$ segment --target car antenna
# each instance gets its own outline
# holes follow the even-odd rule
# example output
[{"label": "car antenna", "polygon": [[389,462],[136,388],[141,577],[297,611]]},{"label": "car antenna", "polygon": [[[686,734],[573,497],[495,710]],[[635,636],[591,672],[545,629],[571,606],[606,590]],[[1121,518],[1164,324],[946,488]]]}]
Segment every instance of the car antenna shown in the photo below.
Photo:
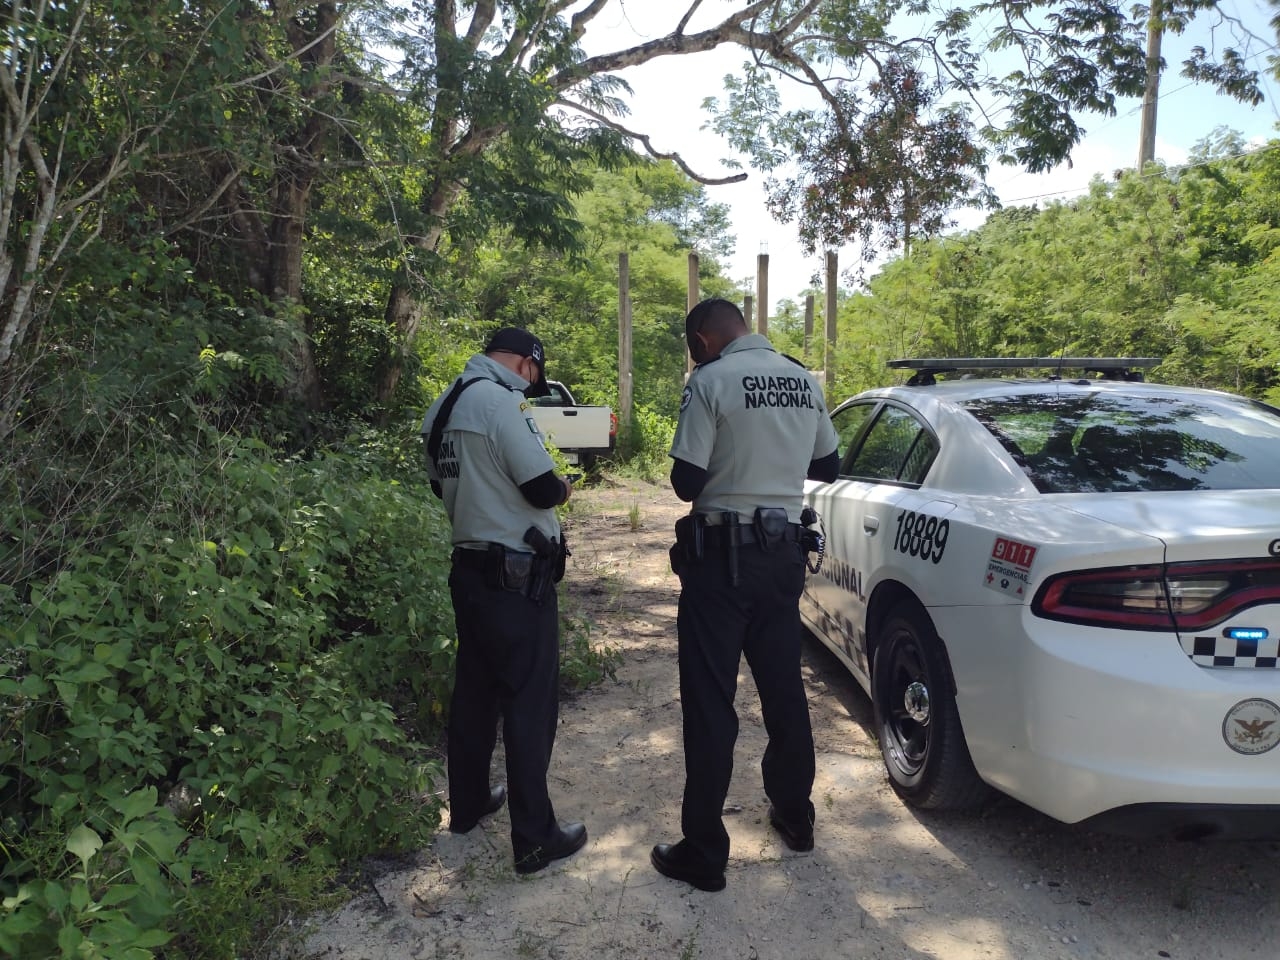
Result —
[{"label": "car antenna", "polygon": [[1067,345],[1066,338],[1064,334],[1064,341],[1060,347],[1058,360],[1059,364],[1054,373],[1048,378],[1054,380],[1062,380],[1062,362],[1066,356],[1066,349]]}]

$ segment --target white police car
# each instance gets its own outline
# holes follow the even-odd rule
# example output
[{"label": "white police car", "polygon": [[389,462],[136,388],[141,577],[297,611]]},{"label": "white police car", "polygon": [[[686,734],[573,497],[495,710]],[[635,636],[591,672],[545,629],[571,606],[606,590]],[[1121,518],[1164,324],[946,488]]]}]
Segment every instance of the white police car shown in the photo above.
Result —
[{"label": "white police car", "polygon": [[[840,438],[840,477],[835,483],[806,483],[806,500],[822,517],[827,549],[819,572],[809,574],[800,610],[809,628],[846,664],[873,699],[877,733],[892,786],[903,799],[921,808],[962,809],[979,805],[994,787],[1061,821],[1131,834],[1280,836],[1280,473],[1280,410],[1232,394],[1142,383],[1150,358],[893,360],[915,372],[906,385],[870,390],[841,403],[831,414]],[[964,371],[1049,368],[1028,378],[968,379]]]}]

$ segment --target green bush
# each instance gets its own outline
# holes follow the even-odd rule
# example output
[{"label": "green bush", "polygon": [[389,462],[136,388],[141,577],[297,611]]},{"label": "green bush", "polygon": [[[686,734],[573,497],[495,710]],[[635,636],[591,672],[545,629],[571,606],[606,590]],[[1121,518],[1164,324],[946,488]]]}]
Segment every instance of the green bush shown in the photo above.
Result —
[{"label": "green bush", "polygon": [[632,422],[625,436],[619,438],[619,447],[632,452],[621,467],[619,472],[653,482],[665,481],[669,474],[671,462],[669,454],[677,422],[642,404],[637,404],[633,410]]},{"label": "green bush", "polygon": [[[88,487],[68,487],[80,500],[29,485],[41,470],[10,471],[3,479],[22,509],[6,511],[0,541],[0,899],[0,948],[17,956],[145,957],[163,943],[166,956],[241,956],[273,925],[259,908],[332,880],[340,863],[378,850],[421,847],[439,823],[438,801],[430,796],[439,765],[411,734],[426,732],[432,706],[447,699],[451,656],[443,515],[428,489],[406,485],[407,457],[368,441],[312,461],[279,462],[259,443],[207,434],[194,444],[136,443]],[[60,501],[59,542],[50,540],[41,521],[53,500]]]}]

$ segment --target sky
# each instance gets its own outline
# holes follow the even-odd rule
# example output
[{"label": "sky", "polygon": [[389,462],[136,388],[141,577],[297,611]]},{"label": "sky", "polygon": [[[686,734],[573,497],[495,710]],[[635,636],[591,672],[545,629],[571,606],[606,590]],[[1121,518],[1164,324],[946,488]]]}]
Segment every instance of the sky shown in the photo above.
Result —
[{"label": "sky", "polygon": [[[759,254],[768,253],[769,314],[776,315],[780,298],[796,300],[824,268],[822,253],[807,257],[802,253],[795,226],[771,220],[764,203],[763,176],[733,152],[717,134],[700,129],[707,119],[701,107],[704,97],[721,95],[724,75],[737,72],[745,57],[739,48],[660,59],[619,73],[634,90],[623,126],[649,134],[656,150],[679,153],[701,176],[722,177],[738,172],[724,166],[725,157],[735,157],[749,175],[747,182],[706,187],[710,201],[728,205],[737,246],[727,266],[728,275],[754,292]],[[1156,159],[1171,167],[1185,163],[1194,145],[1224,126],[1259,144],[1280,135],[1280,83],[1266,74],[1268,56],[1276,54],[1274,34],[1267,25],[1272,12],[1264,0],[1221,0],[1221,7],[1244,22],[1265,41],[1246,48],[1202,15],[1182,37],[1165,36],[1162,53],[1169,66],[1163,76],[1157,112]],[[1014,168],[992,166],[987,179],[1006,207],[1067,201],[1084,193],[1095,174],[1110,179],[1115,171],[1136,166],[1141,120],[1140,100],[1121,100],[1116,116],[1086,115],[1077,120],[1088,132],[1072,154],[1071,161],[1044,175],[1032,175]],[[689,0],[613,0],[589,27],[583,43],[588,54],[619,50],[670,32],[690,5]],[[1212,50],[1231,43],[1246,56],[1247,66],[1260,72],[1266,100],[1256,108],[1241,104],[1178,75],[1180,62],[1195,43]],[[685,32],[708,28],[737,6],[732,0],[704,0]],[[840,272],[861,263],[860,249],[851,245],[838,251]],[[985,215],[965,211],[956,229],[977,227]]]}]

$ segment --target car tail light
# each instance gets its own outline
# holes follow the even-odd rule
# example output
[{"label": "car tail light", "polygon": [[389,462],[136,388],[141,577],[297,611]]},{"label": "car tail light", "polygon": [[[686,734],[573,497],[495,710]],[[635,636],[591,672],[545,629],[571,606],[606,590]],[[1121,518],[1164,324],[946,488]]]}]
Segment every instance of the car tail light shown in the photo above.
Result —
[{"label": "car tail light", "polygon": [[1044,618],[1075,623],[1133,629],[1190,631],[1209,628],[1252,606],[1280,601],[1280,562],[1268,559],[1238,559],[1222,561],[1112,568],[1073,572],[1051,576],[1040,588],[1032,604],[1032,612]]},{"label": "car tail light", "polygon": [[611,438],[616,437],[618,420],[616,413],[610,411],[610,427],[609,434]]}]

